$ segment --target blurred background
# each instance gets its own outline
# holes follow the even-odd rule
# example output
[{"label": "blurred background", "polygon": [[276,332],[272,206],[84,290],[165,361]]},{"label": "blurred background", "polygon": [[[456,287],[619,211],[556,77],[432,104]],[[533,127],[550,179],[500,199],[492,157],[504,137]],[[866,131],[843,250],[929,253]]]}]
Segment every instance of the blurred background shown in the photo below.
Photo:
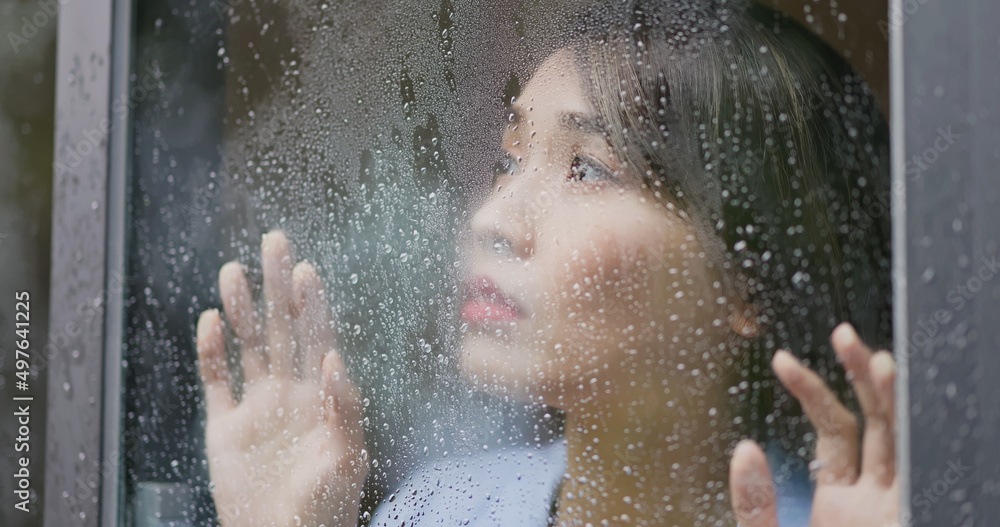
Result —
[{"label": "blurred background", "polygon": [[[12,401],[14,384],[13,327],[15,291],[28,291],[30,295],[32,344],[39,349],[44,345],[47,328],[52,182],[55,64],[56,12],[46,12],[37,1],[0,0],[0,158],[0,336],[0,440],[0,526],[25,527],[41,524],[42,497],[33,493],[30,514],[14,509],[13,476],[17,457],[13,452],[17,430],[16,421],[10,418],[15,410]],[[31,418],[31,472],[35,492],[40,492],[44,468],[46,375],[36,369],[32,372],[29,394],[35,397]]]}]

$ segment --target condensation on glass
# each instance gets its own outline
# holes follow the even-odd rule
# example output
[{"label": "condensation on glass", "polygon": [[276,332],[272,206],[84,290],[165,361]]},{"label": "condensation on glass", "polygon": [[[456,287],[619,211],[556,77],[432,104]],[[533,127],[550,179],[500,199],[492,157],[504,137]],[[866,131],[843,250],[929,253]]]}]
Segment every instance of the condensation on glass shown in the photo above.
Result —
[{"label": "condensation on glass", "polygon": [[[284,495],[287,489],[306,489],[310,465],[323,466],[337,437],[318,440],[334,408],[352,431],[345,481],[361,478],[356,515],[372,524],[545,524],[553,515],[710,525],[730,523],[727,465],[739,438],[756,438],[772,459],[785,518],[808,514],[814,432],[770,370],[769,359],[780,348],[792,350],[856,407],[827,339],[837,323],[850,320],[875,347],[890,345],[888,140],[880,85],[867,86],[854,68],[876,71],[851,47],[846,17],[834,16],[822,38],[777,11],[722,2],[491,2],[454,0],[389,2],[187,3],[165,0],[138,4],[133,85],[153,87],[135,99],[128,235],[124,437],[126,518],[129,525],[252,524],[254,511],[284,496],[288,525],[318,521],[342,496],[332,475],[325,493]],[[234,410],[257,404],[256,415],[211,414],[196,350],[196,323],[204,310],[222,309],[227,372]],[[256,337],[235,326],[220,297],[220,269],[237,261],[258,309]],[[262,244],[281,255],[284,238],[290,248],[287,283],[309,283],[298,262],[309,261],[324,289],[265,297]],[[308,342],[336,351],[344,364],[338,388],[326,383]],[[285,313],[298,358],[279,357],[267,311]],[[296,325],[311,301],[326,302],[332,338],[317,339],[317,326]],[[782,6],[807,23],[816,22],[808,8]],[[206,441],[206,420],[216,420],[216,434]],[[233,460],[267,460],[255,469]],[[261,364],[282,382],[259,376]]]}]

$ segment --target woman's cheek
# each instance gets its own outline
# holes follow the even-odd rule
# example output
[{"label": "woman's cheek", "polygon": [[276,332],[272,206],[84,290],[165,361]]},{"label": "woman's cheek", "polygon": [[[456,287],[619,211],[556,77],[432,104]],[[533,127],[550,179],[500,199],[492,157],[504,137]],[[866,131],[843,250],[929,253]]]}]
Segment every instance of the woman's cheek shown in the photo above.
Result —
[{"label": "woman's cheek", "polygon": [[633,274],[634,266],[620,250],[613,237],[601,229],[594,229],[591,236],[585,238],[560,240],[562,245],[553,259],[550,294],[554,306],[559,306],[562,315],[577,319],[598,308],[607,309],[608,296],[622,278]]}]

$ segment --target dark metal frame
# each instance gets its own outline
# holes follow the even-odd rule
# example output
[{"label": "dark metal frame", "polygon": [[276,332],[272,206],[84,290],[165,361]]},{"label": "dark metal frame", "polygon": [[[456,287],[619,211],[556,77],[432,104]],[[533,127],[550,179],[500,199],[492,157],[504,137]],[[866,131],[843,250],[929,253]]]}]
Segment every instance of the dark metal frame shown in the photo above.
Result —
[{"label": "dark metal frame", "polygon": [[900,447],[898,454],[902,492],[903,525],[993,525],[1000,513],[1000,385],[995,380],[1000,371],[1000,285],[992,268],[1000,236],[1000,149],[1000,98],[1000,57],[996,51],[1000,32],[1000,5],[993,0],[893,0],[891,10],[895,14],[892,37],[893,161],[894,183],[904,183],[905,192],[897,193],[894,227],[896,298],[895,345],[901,368],[899,388]]},{"label": "dark metal frame", "polygon": [[[1000,232],[1000,183],[994,171],[1000,164],[1000,102],[995,93],[1000,83],[1000,62],[995,47],[1000,35],[1000,5],[990,0],[893,0],[891,10],[906,14],[903,24],[890,15],[892,68],[893,196],[896,355],[900,362],[898,462],[904,525],[985,525],[1000,514],[1000,399],[1000,384],[991,381],[1000,370],[1000,282],[981,281],[981,289],[958,310],[953,295],[981,269],[981,259],[996,256]],[[56,163],[72,169],[55,171],[52,244],[50,329],[72,337],[50,361],[45,526],[116,526],[122,516],[119,452],[123,297],[107,289],[115,277],[124,276],[129,129],[128,109],[111,103],[128,95],[133,29],[131,0],[96,0],[62,5],[59,19],[57,69]],[[936,152],[918,178],[907,171],[907,161],[931,148],[948,127],[963,138]],[[112,125],[105,139],[81,156],[80,152],[106,118]],[[104,316],[83,320],[79,313],[97,299],[106,299]]]}]

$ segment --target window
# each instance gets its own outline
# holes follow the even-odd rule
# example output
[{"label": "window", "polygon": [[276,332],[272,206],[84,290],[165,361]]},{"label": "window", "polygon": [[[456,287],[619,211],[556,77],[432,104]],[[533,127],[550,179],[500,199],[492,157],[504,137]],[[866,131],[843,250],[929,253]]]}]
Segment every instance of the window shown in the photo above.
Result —
[{"label": "window", "polygon": [[[338,415],[357,425],[343,443],[361,471],[337,473],[357,479],[358,515],[365,522],[465,514],[488,521],[523,513],[542,525],[551,511],[621,515],[623,509],[711,521],[729,514],[725,472],[736,437],[756,437],[772,458],[783,519],[808,510],[813,435],[793,399],[768,372],[767,358],[785,345],[845,394],[851,393],[826,341],[831,325],[847,317],[874,343],[890,335],[899,367],[901,513],[919,525],[985,524],[990,515],[997,393],[982,375],[996,367],[988,321],[995,312],[995,186],[985,168],[994,157],[987,85],[997,74],[986,2],[896,4],[888,17],[860,8],[773,3],[792,20],[758,5],[746,14],[732,6],[633,9],[543,3],[447,1],[267,6],[250,3],[103,2],[99,8],[62,5],[57,79],[75,79],[79,91],[58,84],[56,162],[64,164],[98,130],[91,153],[56,178],[52,291],[68,303],[101,297],[104,310],[75,337],[82,359],[50,370],[45,522],[61,524],[192,525],[241,518],[278,489],[274,477],[303,467],[293,424],[308,405],[276,405],[268,447],[290,452],[242,475],[243,486],[208,480],[253,434],[216,428],[233,446],[206,445],[205,401],[194,333],[201,311],[224,306],[218,281],[222,265],[235,259],[226,287],[283,283],[307,300],[255,293],[263,325],[267,307],[332,318],[303,328],[299,366],[270,350],[270,369],[302,372],[299,385],[338,391]],[[234,382],[233,404],[250,404],[254,339],[267,337],[226,311],[224,374]],[[309,376],[318,356],[309,343],[335,348],[356,391]],[[667,481],[654,481],[651,454],[678,452]],[[622,494],[581,507],[571,501],[601,487]],[[50,327],[71,323],[75,314],[53,302]],[[638,482],[675,501],[656,500],[624,490]],[[888,48],[892,55],[892,90],[880,81]],[[298,394],[262,383],[261,409],[270,394]],[[320,297],[308,267],[290,268],[305,259],[325,286]],[[285,238],[294,249],[291,262],[279,263]],[[696,89],[727,78],[722,92]],[[318,516],[331,498],[302,509]],[[852,71],[864,73],[872,88],[867,94]],[[890,142],[882,113],[892,117]],[[457,494],[446,487],[469,480]]]}]

